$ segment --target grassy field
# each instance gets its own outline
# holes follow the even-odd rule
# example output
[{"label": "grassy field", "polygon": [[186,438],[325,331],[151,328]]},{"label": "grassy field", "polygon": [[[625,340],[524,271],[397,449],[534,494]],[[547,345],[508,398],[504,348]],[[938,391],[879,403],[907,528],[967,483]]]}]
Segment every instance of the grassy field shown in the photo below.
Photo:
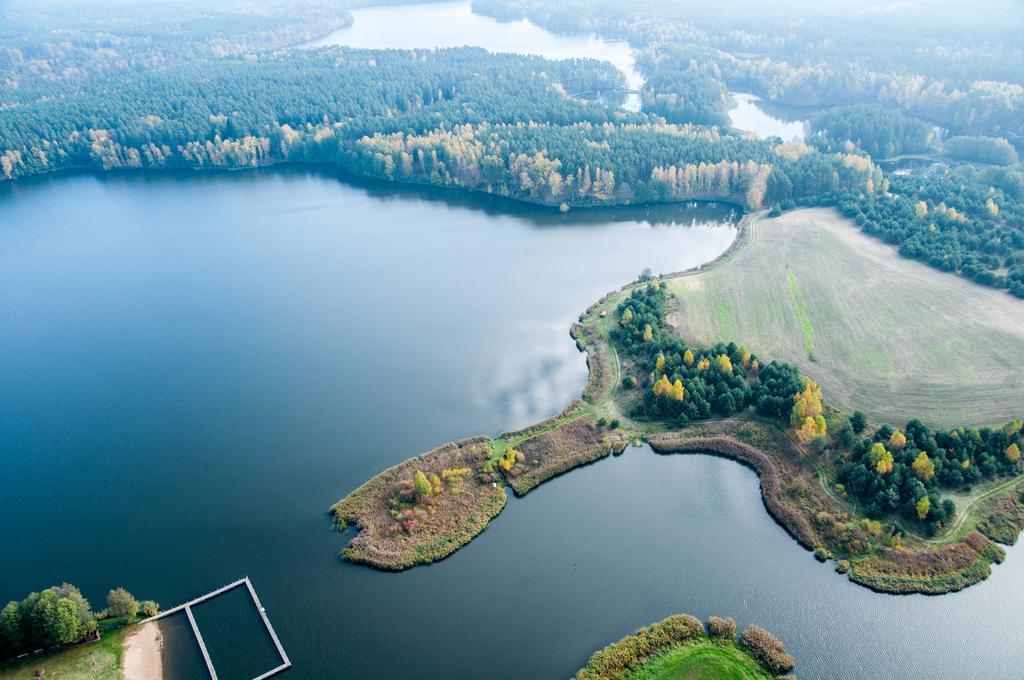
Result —
[{"label": "grassy field", "polygon": [[757,661],[734,643],[723,644],[707,641],[681,645],[658,657],[649,661],[623,677],[623,680],[767,680],[773,677],[765,672]]},{"label": "grassy field", "polygon": [[747,244],[724,261],[704,271],[671,280],[669,284],[682,308],[668,318],[686,340],[703,346],[720,340],[740,342],[762,357],[794,363],[823,386],[827,400],[846,411],[860,408],[874,421],[901,424],[915,416],[936,427],[995,424],[1020,416],[1024,399],[1024,303],[1003,292],[980,286],[902,257],[889,246],[862,233],[832,209],[800,209],[774,219],[754,220]]},{"label": "grassy field", "polygon": [[0,680],[35,680],[37,671],[45,669],[44,677],[48,680],[121,680],[121,672],[124,634],[129,629],[120,629],[104,633],[99,642],[78,646],[43,658],[27,659],[7,665],[0,666]]}]

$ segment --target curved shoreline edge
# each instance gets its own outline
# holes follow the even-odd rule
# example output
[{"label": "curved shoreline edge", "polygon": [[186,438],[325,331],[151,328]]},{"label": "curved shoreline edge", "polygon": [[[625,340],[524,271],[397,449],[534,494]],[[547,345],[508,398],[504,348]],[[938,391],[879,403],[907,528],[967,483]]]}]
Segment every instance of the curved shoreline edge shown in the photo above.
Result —
[{"label": "curved shoreline edge", "polygon": [[716,677],[742,677],[748,680],[766,680],[777,677],[790,678],[795,662],[781,643],[770,633],[756,626],[749,626],[738,638],[736,622],[731,618],[709,617],[706,625],[690,614],[677,614],[638,630],[594,653],[583,668],[576,673],[573,680],[623,680],[648,671],[652,677],[692,677],[693,671],[700,668],[717,669]]},{"label": "curved shoreline edge", "polygon": [[[388,468],[333,505],[330,511],[342,531],[354,525],[358,532],[341,554],[344,560],[390,572],[443,560],[481,533],[507,504],[506,485],[519,497],[552,478],[624,450],[632,442],[647,442],[658,454],[697,453],[721,456],[749,467],[758,475],[763,503],[770,516],[803,547],[823,562],[835,559],[837,572],[847,574],[850,580],[877,592],[897,594],[921,593],[934,595],[958,591],[989,577],[992,564],[1002,562],[1006,552],[996,543],[1013,544],[1024,526],[1024,479],[1003,484],[976,507],[978,528],[955,540],[928,541],[912,535],[852,555],[847,548],[851,536],[862,538],[864,521],[831,493],[804,451],[780,428],[751,416],[695,422],[677,430],[658,424],[631,432],[605,427],[596,414],[611,402],[620,380],[617,352],[608,340],[609,315],[621,298],[638,284],[632,282],[602,297],[585,311],[569,330],[580,351],[587,354],[588,380],[581,396],[555,416],[517,431],[505,432],[493,439],[480,436],[449,443]],[[398,485],[420,471],[429,476],[454,467],[480,468],[511,454],[514,464],[507,470],[503,468],[468,478],[456,493],[439,493],[428,507],[430,522],[410,532],[396,530],[393,498]],[[752,227],[762,214],[753,212],[741,218],[735,241],[719,257],[699,267],[664,275],[663,279],[685,276],[727,264],[753,240]]]}]

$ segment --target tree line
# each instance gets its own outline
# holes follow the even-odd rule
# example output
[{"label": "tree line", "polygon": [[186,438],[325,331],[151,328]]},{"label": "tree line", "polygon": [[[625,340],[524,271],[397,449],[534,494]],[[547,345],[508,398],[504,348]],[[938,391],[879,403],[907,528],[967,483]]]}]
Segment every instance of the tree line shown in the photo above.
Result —
[{"label": "tree line", "polygon": [[[625,39],[641,50],[639,65],[648,78],[664,67],[699,73],[725,83],[729,89],[753,92],[771,101],[807,106],[833,106],[875,103],[930,121],[961,134],[1007,137],[1016,144],[1024,143],[1024,76],[1019,68],[1019,36],[1014,27],[1024,20],[1021,8],[1006,0],[983,0],[987,10],[945,2],[924,12],[912,6],[894,6],[884,13],[868,12],[866,2],[809,15],[750,0],[675,5],[646,1],[625,4],[607,0],[473,0],[474,11],[504,19],[526,18],[557,32],[598,33],[608,38]],[[993,23],[985,12],[998,13],[1008,20]]]},{"label": "tree line", "polygon": [[844,197],[838,204],[842,213],[852,219],[866,232],[897,246],[901,254],[946,271],[957,273],[985,285],[1005,288],[1015,295],[1024,297],[1024,196],[1019,170],[995,168],[979,170],[971,166],[952,168],[937,164],[928,171],[911,175],[891,175],[885,192],[869,195]]},{"label": "tree line", "polygon": [[132,622],[138,616],[151,617],[159,613],[159,606],[153,601],[138,602],[133,595],[123,588],[110,590],[107,597],[107,608],[98,613],[94,613],[89,602],[74,585],[65,583],[30,594],[21,601],[11,601],[0,610],[0,659],[13,657],[23,653],[77,643],[97,635],[98,623],[111,618],[123,623]]},{"label": "tree line", "polygon": [[622,380],[624,388],[644,391],[631,416],[674,421],[678,425],[715,416],[726,417],[753,407],[759,413],[787,424],[794,420],[794,412],[801,411],[795,427],[800,430],[808,413],[816,428],[821,409],[819,393],[816,412],[807,411],[808,403],[799,399],[807,384],[794,366],[773,361],[762,366],[759,358],[735,343],[720,343],[710,347],[693,347],[683,342],[665,323],[666,292],[658,279],[652,279],[635,288],[616,308],[618,324],[611,334],[612,339],[629,359],[633,371]]},{"label": "tree line", "polygon": [[885,424],[869,436],[857,438],[864,430],[864,417],[856,417],[843,427],[840,437],[850,445],[849,453],[839,464],[837,477],[842,491],[863,503],[863,512],[871,518],[897,512],[910,521],[924,523],[929,534],[934,534],[956,516],[956,509],[953,500],[941,497],[941,490],[969,491],[973,485],[1001,476],[1018,475],[1024,471],[1021,461],[1021,421],[1015,421],[998,428],[965,428],[934,432],[918,420],[911,420],[902,431]]},{"label": "tree line", "polygon": [[758,209],[766,200],[803,202],[875,186],[875,169],[847,155],[807,151],[796,159],[779,152],[774,140],[754,140],[713,127],[668,124],[660,116],[628,112],[569,96],[566,92],[622,86],[623,75],[609,64],[593,60],[551,61],[531,56],[491,54],[476,48],[407,51],[328,49],[190,62],[110,80],[104,89],[83,88],[76,94],[0,110],[0,177],[7,179],[65,168],[247,168],[287,162],[330,163],[356,175],[474,189],[552,205],[590,205],[701,198],[726,199]]}]

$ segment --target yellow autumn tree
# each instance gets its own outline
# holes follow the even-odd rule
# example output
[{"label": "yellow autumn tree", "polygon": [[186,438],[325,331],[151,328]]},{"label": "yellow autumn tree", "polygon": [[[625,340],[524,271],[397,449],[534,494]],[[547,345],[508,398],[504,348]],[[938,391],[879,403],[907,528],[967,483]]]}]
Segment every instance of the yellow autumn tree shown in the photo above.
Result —
[{"label": "yellow autumn tree", "polygon": [[627,308],[623,313],[621,317],[621,325],[626,326],[630,324],[634,317],[634,314],[632,308]]},{"label": "yellow autumn tree", "polygon": [[922,450],[912,464],[912,468],[916,477],[921,480],[926,481],[931,480],[935,475],[935,468],[934,464],[930,459],[926,452]]},{"label": "yellow autumn tree", "polygon": [[643,340],[647,342],[651,341],[653,337],[653,331],[651,326],[648,324],[644,327]]},{"label": "yellow autumn tree", "polygon": [[806,444],[813,440],[816,435],[816,430],[813,418],[806,418],[804,422],[800,427],[796,429],[796,436],[801,443]]},{"label": "yellow autumn tree", "polygon": [[651,280],[650,285],[652,289],[656,291],[660,290],[661,286],[660,280],[656,278]]},{"label": "yellow autumn tree", "polygon": [[740,347],[739,352],[741,361],[744,366],[750,366],[751,355],[749,351],[744,347]]},{"label": "yellow autumn tree", "polygon": [[695,359],[694,355],[691,349],[688,348],[685,352],[683,356],[683,360],[686,365],[692,367],[694,363]]},{"label": "yellow autumn tree", "polygon": [[659,353],[659,354],[656,360],[656,366],[655,370],[660,373],[663,372],[665,365],[666,361],[665,357],[663,353]]},{"label": "yellow autumn tree", "polygon": [[905,434],[899,430],[895,430],[890,437],[889,442],[889,446],[892,450],[899,451],[903,449],[907,442]]},{"label": "yellow autumn tree", "polygon": [[802,428],[809,417],[814,422],[823,411],[821,390],[814,381],[804,378],[804,390],[794,395],[794,404],[791,414],[791,426],[795,428]]},{"label": "yellow autumn tree", "polygon": [[881,442],[876,442],[869,451],[868,456],[868,460],[878,473],[883,475],[892,472],[893,468],[893,459],[892,455]]},{"label": "yellow autumn tree", "polygon": [[652,390],[655,396],[661,396],[672,393],[672,384],[664,374],[652,385]]},{"label": "yellow autumn tree", "polygon": [[970,468],[971,464],[971,460],[967,459],[963,461],[962,461],[961,465],[962,469],[966,470],[966,469]]},{"label": "yellow autumn tree", "polygon": [[711,364],[710,365],[710,360],[706,358],[703,358],[698,362],[697,367],[699,371],[705,371],[709,369]]},{"label": "yellow autumn tree", "polygon": [[716,357],[715,362],[716,367],[721,373],[730,374],[733,372],[733,366],[731,360],[728,355],[722,354]]},{"label": "yellow autumn tree", "polygon": [[755,377],[759,373],[760,367],[758,359],[754,359],[750,365],[750,370]]},{"label": "yellow autumn tree", "polygon": [[683,401],[685,396],[685,390],[682,382],[680,379],[676,379],[676,380],[672,387],[672,398],[678,401]]},{"label": "yellow autumn tree", "polygon": [[414,475],[413,480],[413,485],[416,492],[421,498],[426,498],[432,493],[432,486],[425,474],[421,471],[417,470]]},{"label": "yellow autumn tree", "polygon": [[989,198],[987,202],[986,206],[989,212],[993,216],[998,216],[999,212],[999,207],[992,198]]},{"label": "yellow autumn tree", "polygon": [[930,502],[929,497],[925,496],[918,500],[915,506],[917,515],[920,520],[925,520],[930,512]]},{"label": "yellow autumn tree", "polygon": [[1014,462],[1020,460],[1021,456],[1021,452],[1019,446],[1015,443],[1011,443],[1005,450],[1005,456],[1009,461]]},{"label": "yellow autumn tree", "polygon": [[924,201],[920,201],[916,206],[915,213],[918,218],[924,217],[928,213],[928,209],[927,205]]}]

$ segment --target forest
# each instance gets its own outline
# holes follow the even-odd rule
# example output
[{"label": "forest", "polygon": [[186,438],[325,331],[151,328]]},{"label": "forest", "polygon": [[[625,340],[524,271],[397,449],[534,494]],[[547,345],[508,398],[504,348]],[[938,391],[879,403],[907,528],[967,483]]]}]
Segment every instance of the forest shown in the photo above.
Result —
[{"label": "forest", "polygon": [[[612,333],[612,340],[621,347],[634,364],[636,372],[623,378],[623,388],[643,390],[643,396],[631,416],[674,421],[682,426],[692,419],[706,419],[713,416],[727,417],[755,406],[758,413],[788,424],[793,417],[795,403],[805,409],[806,403],[793,395],[801,395],[808,387],[795,367],[774,361],[762,367],[759,359],[744,348],[733,343],[704,347],[689,347],[665,323],[667,294],[658,279],[651,279],[647,284],[636,288],[618,306],[619,325]],[[825,434],[824,421],[817,421],[821,411],[820,394],[816,413],[811,414],[813,434],[810,438]],[[798,409],[797,429],[803,427],[808,413]]]},{"label": "forest", "polygon": [[885,193],[860,199],[846,198],[839,203],[839,209],[867,232],[897,246],[904,256],[920,260],[934,267],[963,275],[985,285],[1007,288],[1014,295],[1024,297],[1024,208],[1020,173],[994,168],[979,170],[973,166],[951,169],[941,165],[926,172],[909,175],[892,175]]},{"label": "forest", "polygon": [[[809,201],[820,195],[860,191],[878,183],[878,169],[849,155],[807,151],[803,158],[784,158],[774,141],[750,139],[716,127],[669,124],[660,116],[628,112],[568,96],[565,92],[622,87],[623,75],[609,64],[592,60],[547,61],[538,57],[490,54],[479,48],[410,51],[328,48],[186,62],[107,78],[103,90],[85,86],[60,98],[44,98],[0,111],[0,177],[9,178],[68,168],[242,168],[289,162],[333,164],[355,175],[474,189],[552,205],[588,205],[691,198],[725,198],[755,209],[763,205],[770,186],[773,200]],[[770,182],[775,167],[792,178]]]},{"label": "forest", "polygon": [[[889,513],[901,514],[906,520],[924,523],[929,534],[933,535],[956,514],[953,500],[941,498],[941,490],[970,491],[974,484],[1001,476],[1018,476],[1024,469],[1020,461],[1022,442],[1020,421],[1009,422],[1001,428],[964,428],[948,431],[934,432],[918,420],[911,420],[902,431],[887,425],[878,428],[872,435],[853,442],[850,455],[840,464],[837,477],[841,483],[839,490],[861,501],[864,513],[871,517],[882,517]],[[863,421],[854,420],[848,431],[847,438],[862,431]]]},{"label": "forest", "polygon": [[[979,41],[949,31],[947,23],[896,10],[882,22],[872,17],[849,25],[849,8],[813,12],[813,18],[766,10],[744,0],[729,0],[727,8],[698,2],[685,13],[662,4],[527,0],[475,0],[473,10],[504,19],[526,16],[551,30],[590,31],[628,40],[639,49],[637,65],[646,77],[639,113],[574,97],[569,92],[622,92],[625,76],[608,63],[583,59],[554,61],[469,48],[433,50],[285,49],[352,21],[346,8],[317,0],[295,0],[256,12],[247,2],[213,9],[184,0],[180,5],[125,9],[139,30],[127,32],[103,16],[58,3],[40,13],[22,0],[2,9],[0,27],[0,180],[67,169],[249,168],[284,163],[326,164],[354,176],[463,188],[558,207],[701,199],[730,201],[751,209],[836,204],[865,230],[897,246],[906,257],[1024,296],[1021,208],[1024,178],[1020,163],[1022,76],[1011,64],[1021,48],[998,23],[963,21]],[[727,128],[730,90],[738,87],[774,101],[829,107],[812,117],[806,143],[753,138]],[[945,162],[929,170],[884,175],[875,161],[909,157]],[[993,12],[1015,17],[1018,10],[998,0],[986,0]]]},{"label": "forest", "polygon": [[594,32],[611,38],[624,39],[641,50],[640,67],[650,77],[663,62],[705,74],[724,83],[728,89],[755,93],[771,101],[804,106],[833,106],[878,103],[963,134],[1007,137],[1014,143],[1024,142],[1024,74],[1019,67],[1021,57],[1018,27],[1024,13],[1021,5],[1003,0],[986,0],[969,8],[951,0],[938,0],[927,13],[910,4],[896,5],[884,13],[874,12],[870,3],[855,1],[825,5],[803,1],[789,3],[786,8],[747,0],[705,1],[676,5],[648,0],[626,3],[604,0],[474,0],[474,11],[508,20],[524,17],[550,29],[565,32]]},{"label": "forest", "polygon": [[107,608],[97,613],[93,612],[91,605],[76,586],[66,583],[28,594],[22,601],[9,601],[0,611],[0,661],[25,652],[71,644],[96,636],[101,622],[120,623],[133,621],[137,616],[150,617],[159,613],[159,606],[153,601],[137,601],[133,595],[123,588],[110,589],[107,598]]}]

